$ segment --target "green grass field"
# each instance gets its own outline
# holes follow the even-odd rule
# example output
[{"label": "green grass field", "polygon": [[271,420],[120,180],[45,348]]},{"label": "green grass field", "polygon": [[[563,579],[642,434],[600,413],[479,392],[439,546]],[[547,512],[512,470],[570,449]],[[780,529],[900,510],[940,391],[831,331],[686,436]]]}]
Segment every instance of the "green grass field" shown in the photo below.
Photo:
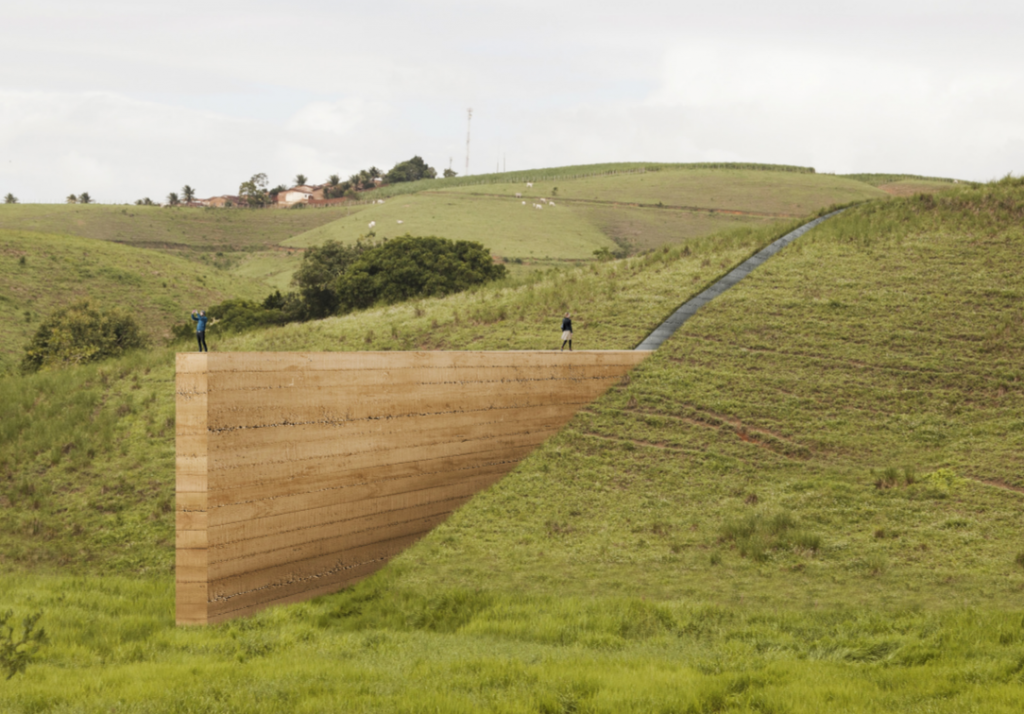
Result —
[{"label": "green grass field", "polygon": [[[644,251],[738,226],[763,226],[779,220],[802,216],[828,206],[886,197],[886,192],[859,181],[807,172],[665,166],[639,172],[645,165],[626,164],[591,167],[569,167],[549,174],[480,177],[476,182],[451,180],[416,183],[424,192],[413,195],[397,194],[354,215],[310,230],[281,244],[302,249],[331,239],[351,243],[368,233],[371,220],[377,237],[393,237],[409,232],[415,235],[438,235],[457,240],[481,241],[495,256],[545,267],[553,261],[592,261],[595,249]],[[259,263],[276,285],[285,282],[301,258],[279,256],[272,267]],[[532,188],[526,186],[526,179],[535,179]]]},{"label": "green grass field", "polygon": [[[22,614],[41,609],[52,640],[25,672],[0,687],[0,710],[22,712],[358,711],[443,712],[1017,712],[1024,683],[1024,511],[1024,314],[1021,307],[1024,188],[1020,181],[858,205],[801,238],[708,307],[631,375],[495,485],[379,573],[345,592],[206,629],[173,627],[172,489],[173,412],[171,352],[155,351],[80,369],[0,380],[0,606]],[[695,239],[631,259],[544,272],[469,293],[215,340],[213,350],[546,349],[556,347],[559,313],[571,308],[582,348],[630,348],[680,302],[785,229],[775,226]]]},{"label": "green grass field", "polygon": [[145,332],[158,343],[167,337],[173,323],[188,319],[190,309],[207,307],[230,297],[262,298],[269,292],[259,282],[238,277],[201,262],[197,263],[178,256],[80,237],[20,231],[0,230],[0,357],[0,372],[15,365],[21,360],[24,347],[43,319],[55,308],[86,298],[105,308],[121,306],[131,311]]},{"label": "green grass field", "polygon": [[528,200],[542,197],[558,201],[597,201],[607,203],[662,205],[672,207],[759,214],[791,218],[802,216],[826,206],[884,197],[884,192],[862,182],[829,175],[722,169],[693,169],[689,170],[664,170],[640,174],[599,176],[574,180],[550,179],[533,182],[532,188],[516,183],[480,187],[472,186],[450,189],[452,193],[483,193],[509,196],[519,192]]},{"label": "green grass field", "polygon": [[558,206],[537,210],[528,202],[456,195],[448,196],[411,195],[399,197],[365,209],[355,216],[339,220],[287,240],[283,244],[290,247],[306,247],[320,244],[329,239],[352,242],[369,232],[369,222],[376,222],[374,229],[377,238],[391,238],[408,233],[415,235],[436,235],[455,240],[471,240],[481,242],[495,255],[504,258],[543,259],[593,259],[593,251],[602,248],[614,250],[617,246],[596,228],[573,213]]},{"label": "green grass field", "polygon": [[67,234],[169,252],[234,252],[273,248],[283,240],[320,225],[330,222],[359,209],[335,207],[309,210],[260,210],[201,208],[171,208],[91,204],[83,205],[14,204],[0,206],[0,229]]}]

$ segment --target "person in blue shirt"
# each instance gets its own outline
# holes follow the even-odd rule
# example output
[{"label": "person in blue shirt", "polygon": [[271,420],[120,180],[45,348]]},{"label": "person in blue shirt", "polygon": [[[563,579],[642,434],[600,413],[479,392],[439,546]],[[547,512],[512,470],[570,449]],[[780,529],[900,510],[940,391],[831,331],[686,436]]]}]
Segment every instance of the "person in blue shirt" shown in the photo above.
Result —
[{"label": "person in blue shirt", "polygon": [[196,332],[197,340],[200,352],[208,351],[205,338],[205,334],[208,318],[205,313],[205,311],[200,311],[192,310],[192,320],[196,322]]},{"label": "person in blue shirt", "polygon": [[564,351],[566,343],[568,343],[570,352],[572,349],[572,325],[571,316],[568,311],[562,319],[562,337],[563,341],[561,350]]}]

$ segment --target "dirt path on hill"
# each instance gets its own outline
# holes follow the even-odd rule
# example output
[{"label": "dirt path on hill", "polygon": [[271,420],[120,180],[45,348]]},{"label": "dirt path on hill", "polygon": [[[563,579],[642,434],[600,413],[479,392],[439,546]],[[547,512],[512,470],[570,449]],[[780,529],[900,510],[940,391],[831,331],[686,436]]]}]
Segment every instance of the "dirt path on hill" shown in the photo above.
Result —
[{"label": "dirt path on hill", "polygon": [[784,235],[743,262],[708,288],[684,303],[635,348],[638,351],[653,351],[669,338],[691,317],[703,306],[736,284],[756,268],[784,247],[824,221],[842,212],[842,209],[822,216]]}]

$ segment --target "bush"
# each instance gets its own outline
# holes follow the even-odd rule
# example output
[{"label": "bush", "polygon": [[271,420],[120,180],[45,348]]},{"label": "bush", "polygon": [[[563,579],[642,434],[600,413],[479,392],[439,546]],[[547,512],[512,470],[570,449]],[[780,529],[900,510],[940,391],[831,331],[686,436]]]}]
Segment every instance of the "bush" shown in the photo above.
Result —
[{"label": "bush", "polygon": [[0,666],[6,674],[6,679],[10,679],[15,675],[24,671],[41,644],[45,643],[46,639],[45,630],[35,628],[43,612],[27,616],[22,621],[21,636],[15,639],[15,628],[13,624],[14,614],[12,610],[8,610],[0,614]]},{"label": "bush", "polygon": [[338,309],[340,304],[337,292],[337,284],[340,277],[364,252],[379,245],[371,241],[364,242],[360,239],[355,245],[346,245],[330,239],[318,247],[311,247],[305,251],[300,268],[295,273],[293,281],[299,288],[302,301],[304,319],[317,319],[333,315]]},{"label": "bush", "polygon": [[[301,320],[302,306],[297,295],[293,293],[283,296],[279,291],[268,295],[262,303],[243,299],[230,299],[205,310],[210,320],[207,327],[207,334],[236,333],[272,325],[278,325]],[[192,319],[174,326],[173,333],[175,338],[191,338],[195,332],[195,324]]]},{"label": "bush", "polygon": [[461,291],[473,286],[504,277],[507,273],[504,266],[493,262],[489,253],[479,242],[457,241],[436,237],[416,237],[405,235],[365,251],[341,276],[336,286],[341,309],[346,310],[366,308],[378,303],[390,304],[418,297],[437,297]]},{"label": "bush", "polygon": [[27,372],[80,364],[118,356],[131,349],[146,347],[147,340],[132,316],[125,311],[117,308],[103,312],[86,300],[57,310],[44,320],[25,349],[22,365]]}]

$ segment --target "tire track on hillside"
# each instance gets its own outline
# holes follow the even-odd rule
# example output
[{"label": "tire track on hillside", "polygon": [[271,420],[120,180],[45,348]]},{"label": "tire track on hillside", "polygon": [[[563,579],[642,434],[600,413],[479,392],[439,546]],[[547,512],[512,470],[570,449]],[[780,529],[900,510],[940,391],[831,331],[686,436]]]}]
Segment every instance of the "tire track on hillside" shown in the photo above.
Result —
[{"label": "tire track on hillside", "polygon": [[[631,208],[647,208],[661,210],[674,210],[715,214],[777,218],[799,218],[798,214],[767,212],[699,206],[678,205],[661,203],[657,204],[597,199],[571,198],[558,196],[558,203],[571,204],[584,204]],[[517,200],[536,199],[532,197],[524,197],[520,199],[504,194],[476,192],[455,193],[447,191],[436,190],[434,191],[424,191],[420,193],[442,196],[468,198],[499,198]]]},{"label": "tire track on hillside", "polygon": [[786,234],[744,261],[708,288],[685,302],[676,310],[635,348],[636,351],[654,351],[667,340],[689,319],[702,307],[739,282],[759,266],[784,247],[829,218],[839,214],[846,209],[839,209],[813,220]]}]

